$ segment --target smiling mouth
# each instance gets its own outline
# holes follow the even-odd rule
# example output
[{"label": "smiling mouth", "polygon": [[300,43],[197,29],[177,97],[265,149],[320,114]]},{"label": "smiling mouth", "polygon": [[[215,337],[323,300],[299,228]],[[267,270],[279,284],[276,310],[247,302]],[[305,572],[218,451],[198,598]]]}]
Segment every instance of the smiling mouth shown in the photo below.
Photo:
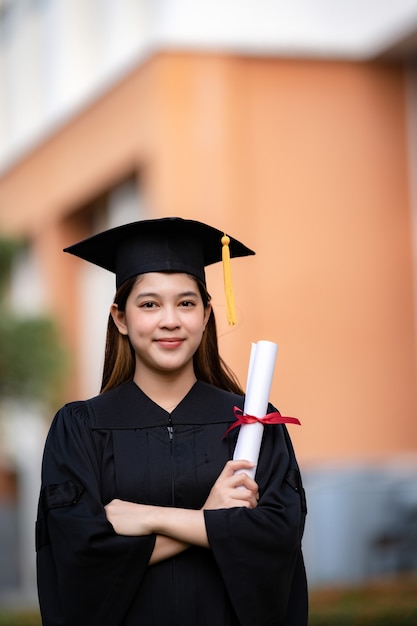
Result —
[{"label": "smiling mouth", "polygon": [[180,346],[183,343],[184,339],[180,338],[164,338],[156,340],[157,344],[165,348],[169,349],[173,349]]}]

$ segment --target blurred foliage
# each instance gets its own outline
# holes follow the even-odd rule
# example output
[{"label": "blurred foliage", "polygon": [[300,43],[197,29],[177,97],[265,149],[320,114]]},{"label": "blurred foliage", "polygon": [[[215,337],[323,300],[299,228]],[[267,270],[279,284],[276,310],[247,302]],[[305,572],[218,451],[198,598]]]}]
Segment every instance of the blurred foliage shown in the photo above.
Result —
[{"label": "blurred foliage", "polygon": [[39,612],[0,612],[0,626],[41,626],[41,620]]},{"label": "blurred foliage", "polygon": [[13,261],[16,254],[22,249],[23,243],[4,239],[0,239],[0,397],[34,399],[49,402],[54,401],[63,377],[66,359],[64,350],[61,346],[55,325],[49,317],[43,316],[21,316],[14,313],[7,305],[6,290]]},{"label": "blurred foliage", "polygon": [[0,301],[3,301],[6,287],[8,282],[13,261],[15,257],[24,247],[24,243],[19,240],[0,238]]},{"label": "blurred foliage", "polygon": [[[310,593],[310,607],[309,626],[417,626],[417,574],[391,580],[381,581],[355,588],[325,589],[315,590]],[[0,626],[41,626],[41,620],[38,611],[16,613],[0,611]]]},{"label": "blurred foliage", "polygon": [[29,398],[49,401],[62,377],[64,353],[59,346],[58,338],[54,324],[49,318],[43,317],[16,318],[0,306],[0,397]]},{"label": "blurred foliage", "polygon": [[310,613],[309,626],[327,626],[331,624],[342,626],[417,626],[417,574],[396,579],[381,581],[355,588],[341,589],[327,589],[314,591],[310,595]]}]

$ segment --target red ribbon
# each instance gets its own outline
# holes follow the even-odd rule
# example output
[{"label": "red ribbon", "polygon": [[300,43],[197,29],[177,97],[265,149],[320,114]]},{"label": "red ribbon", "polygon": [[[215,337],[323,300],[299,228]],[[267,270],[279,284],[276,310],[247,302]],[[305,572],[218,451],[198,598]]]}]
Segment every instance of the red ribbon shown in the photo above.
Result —
[{"label": "red ribbon", "polygon": [[289,423],[301,425],[300,421],[297,418],[281,416],[280,412],[273,412],[266,415],[262,417],[257,417],[250,415],[244,414],[242,410],[236,406],[234,408],[234,412],[236,420],[227,430],[223,436],[224,439],[229,432],[238,426],[246,424],[249,424],[258,422],[262,424],[278,424]]}]

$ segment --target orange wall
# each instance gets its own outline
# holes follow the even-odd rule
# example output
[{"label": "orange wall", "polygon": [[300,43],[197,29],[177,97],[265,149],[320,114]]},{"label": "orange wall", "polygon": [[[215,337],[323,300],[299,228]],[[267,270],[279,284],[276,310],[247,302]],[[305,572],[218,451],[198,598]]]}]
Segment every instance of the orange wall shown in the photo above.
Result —
[{"label": "orange wall", "polygon": [[181,215],[204,220],[230,232],[258,252],[256,258],[236,260],[233,267],[240,322],[234,330],[226,328],[219,267],[208,269],[209,287],[213,293],[224,356],[245,383],[250,342],[265,338],[280,344],[272,399],[284,413],[301,418],[302,428],[290,427],[300,458],[303,462],[355,458],[377,458],[417,449],[416,362],[413,315],[410,210],[408,194],[404,78],[401,66],[316,61],[259,59],[168,53],[155,56],[0,178],[0,230],[34,235],[54,289],[54,306],[68,335],[76,338],[76,306],[69,315],[70,290],[61,288],[69,276],[76,280],[76,262],[59,253],[62,246],[73,241],[75,232],[82,232],[76,222],[64,218],[129,173],[139,171],[144,192],[156,215]]}]

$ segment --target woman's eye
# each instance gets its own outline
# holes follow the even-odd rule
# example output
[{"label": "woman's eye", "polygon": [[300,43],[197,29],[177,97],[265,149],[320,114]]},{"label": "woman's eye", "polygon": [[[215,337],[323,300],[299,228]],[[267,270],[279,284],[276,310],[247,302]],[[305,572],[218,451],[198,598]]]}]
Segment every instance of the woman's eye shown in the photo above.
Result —
[{"label": "woman's eye", "polygon": [[194,303],[191,301],[182,301],[181,304],[182,307],[190,307],[194,306]]},{"label": "woman's eye", "polygon": [[156,303],[152,302],[145,302],[140,305],[140,308],[144,308],[149,309],[156,307]]}]

